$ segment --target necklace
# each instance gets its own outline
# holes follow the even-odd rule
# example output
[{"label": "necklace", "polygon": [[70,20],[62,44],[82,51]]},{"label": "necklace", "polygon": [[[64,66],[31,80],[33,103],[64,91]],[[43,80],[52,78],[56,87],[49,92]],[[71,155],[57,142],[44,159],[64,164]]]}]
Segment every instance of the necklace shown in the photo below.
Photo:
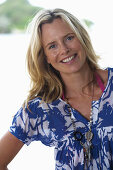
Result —
[{"label": "necklace", "polygon": [[[66,101],[68,105],[69,105],[68,110],[69,111],[71,120],[73,125],[74,131],[73,135],[74,135],[75,140],[79,141],[81,145],[83,148],[84,156],[87,168],[91,159],[91,151],[93,146],[92,143],[93,136],[92,127],[93,118],[92,117],[92,101],[91,104],[91,110],[90,115],[89,126],[88,124],[89,130],[85,133],[85,137],[86,141],[85,143],[82,142],[83,136],[83,135],[80,131],[76,131],[76,127],[73,117],[72,119],[71,106],[69,103],[67,98]],[[93,102],[94,92],[94,83],[93,81],[93,85],[92,90],[93,88],[92,100]]]}]

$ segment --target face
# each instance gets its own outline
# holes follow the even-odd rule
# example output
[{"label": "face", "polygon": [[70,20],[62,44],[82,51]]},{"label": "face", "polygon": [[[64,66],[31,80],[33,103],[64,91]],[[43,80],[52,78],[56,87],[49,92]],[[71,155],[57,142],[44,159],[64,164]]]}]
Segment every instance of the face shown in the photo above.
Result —
[{"label": "face", "polygon": [[47,62],[53,66],[56,70],[60,72],[61,76],[78,72],[83,67],[85,66],[86,61],[86,57],[85,52],[75,34],[68,24],[66,22],[59,18],[57,18],[51,23],[47,23],[42,25],[42,43],[45,54],[47,58]]}]

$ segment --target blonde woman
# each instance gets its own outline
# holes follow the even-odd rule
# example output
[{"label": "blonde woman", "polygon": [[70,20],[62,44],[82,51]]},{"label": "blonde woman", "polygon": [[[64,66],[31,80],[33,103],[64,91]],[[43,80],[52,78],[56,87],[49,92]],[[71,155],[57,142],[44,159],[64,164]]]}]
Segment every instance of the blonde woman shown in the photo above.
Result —
[{"label": "blonde woman", "polygon": [[96,55],[87,32],[78,20],[78,19],[63,9],[56,9],[52,10],[43,10],[36,14],[30,25],[31,31],[31,39],[27,54],[27,59],[28,69],[31,79],[31,88],[27,100],[14,117],[12,124],[8,132],[0,141],[0,170],[6,170],[8,165],[25,143],[27,145],[34,141],[39,141],[48,146],[53,146],[55,149],[55,158],[56,162],[55,169],[58,170],[103,170],[112,170],[113,168],[113,121],[113,102],[112,98],[113,92],[113,85],[112,81],[113,77],[113,69],[109,68],[105,70],[99,67],[98,62],[99,57]]}]

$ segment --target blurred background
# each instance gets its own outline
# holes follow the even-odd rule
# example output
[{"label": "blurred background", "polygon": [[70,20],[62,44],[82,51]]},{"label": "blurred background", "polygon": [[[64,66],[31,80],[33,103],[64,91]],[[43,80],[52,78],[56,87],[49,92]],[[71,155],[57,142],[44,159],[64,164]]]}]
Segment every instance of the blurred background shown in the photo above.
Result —
[{"label": "blurred background", "polygon": [[[6,132],[11,124],[14,115],[21,106],[23,102],[26,98],[29,88],[29,77],[27,73],[25,61],[27,48],[29,41],[29,36],[26,32],[27,25],[31,21],[33,17],[40,9],[45,8],[62,8],[67,10],[76,16],[82,23],[87,30],[90,35],[94,48],[97,54],[101,56],[99,63],[102,68],[113,67],[113,51],[112,53],[113,45],[113,5],[112,0],[72,0],[68,1],[62,0],[57,0],[53,2],[52,0],[0,0],[0,138]],[[29,170],[33,170],[37,169],[42,170],[48,169],[51,170],[55,169],[54,162],[54,149],[45,146],[39,142],[33,142],[28,148],[26,145],[9,165],[9,170],[18,170],[22,169]]]}]

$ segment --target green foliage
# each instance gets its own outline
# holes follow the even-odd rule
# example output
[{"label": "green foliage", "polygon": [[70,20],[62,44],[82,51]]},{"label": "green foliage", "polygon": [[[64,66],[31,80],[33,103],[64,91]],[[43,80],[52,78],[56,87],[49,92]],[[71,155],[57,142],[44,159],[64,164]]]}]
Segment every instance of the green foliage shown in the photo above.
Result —
[{"label": "green foliage", "polygon": [[16,31],[23,31],[25,30],[27,25],[28,25],[28,23],[32,18],[36,12],[37,12],[41,9],[43,8],[39,7],[35,7],[29,4],[27,0],[7,0],[6,2],[0,5],[0,33],[10,33]]},{"label": "green foliage", "polygon": [[92,21],[85,19],[83,19],[83,21],[86,25],[89,29],[94,23]]},{"label": "green foliage", "polygon": [[[36,7],[29,4],[28,0],[7,0],[6,2],[0,5],[0,33],[7,33],[24,31],[26,28],[29,22],[37,12],[41,9],[43,8],[39,7]],[[89,29],[93,24],[93,22],[86,19],[83,19],[83,21]]]}]

